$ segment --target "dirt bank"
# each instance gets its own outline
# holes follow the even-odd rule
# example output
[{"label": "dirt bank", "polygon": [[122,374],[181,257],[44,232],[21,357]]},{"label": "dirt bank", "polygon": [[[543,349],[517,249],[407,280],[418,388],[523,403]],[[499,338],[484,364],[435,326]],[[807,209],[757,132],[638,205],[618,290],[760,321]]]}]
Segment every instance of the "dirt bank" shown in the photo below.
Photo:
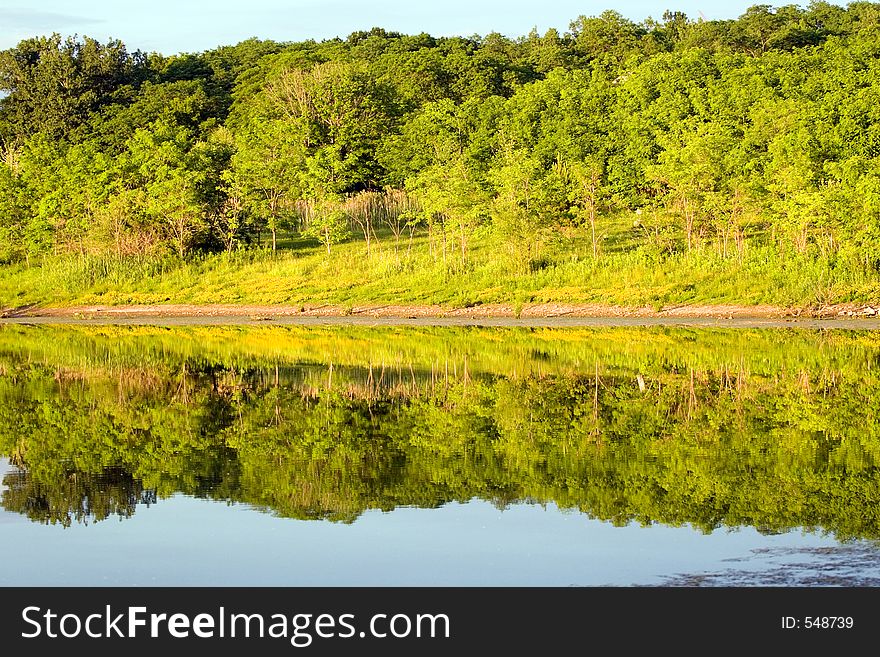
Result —
[{"label": "dirt bank", "polygon": [[212,317],[248,317],[252,319],[267,319],[289,317],[365,317],[415,319],[435,319],[452,318],[473,319],[496,318],[680,318],[755,319],[810,318],[821,319],[858,317],[873,318],[880,317],[880,305],[840,304],[810,308],[785,307],[766,305],[680,305],[659,307],[625,307],[590,304],[543,303],[518,305],[508,304],[490,304],[461,308],[451,308],[434,305],[357,305],[351,306],[317,305],[288,306],[211,304],[204,305],[184,304],[49,307],[35,306],[5,309],[0,314],[2,318],[30,318],[114,319]]}]

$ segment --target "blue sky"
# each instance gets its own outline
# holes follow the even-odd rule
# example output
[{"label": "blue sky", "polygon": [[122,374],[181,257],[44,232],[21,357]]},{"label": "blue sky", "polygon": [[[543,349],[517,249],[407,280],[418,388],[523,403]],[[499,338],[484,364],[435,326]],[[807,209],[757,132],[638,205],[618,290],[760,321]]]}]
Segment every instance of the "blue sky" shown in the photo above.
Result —
[{"label": "blue sky", "polygon": [[494,30],[513,37],[526,34],[535,26],[541,33],[552,26],[565,32],[570,21],[580,15],[597,15],[607,9],[614,9],[631,19],[640,21],[649,16],[659,19],[666,8],[683,11],[693,18],[719,19],[736,17],[761,0],[719,2],[715,0],[634,0],[630,2],[614,2],[610,0],[444,0],[440,2],[422,2],[415,0],[146,0],[139,2],[116,0],[0,0],[0,50],[14,46],[23,38],[52,33],[87,35],[103,41],[111,37],[122,39],[131,50],[157,51],[166,54],[201,51],[220,45],[230,45],[253,36],[281,41],[321,40],[376,26],[407,33],[427,32],[436,36],[485,34]]}]

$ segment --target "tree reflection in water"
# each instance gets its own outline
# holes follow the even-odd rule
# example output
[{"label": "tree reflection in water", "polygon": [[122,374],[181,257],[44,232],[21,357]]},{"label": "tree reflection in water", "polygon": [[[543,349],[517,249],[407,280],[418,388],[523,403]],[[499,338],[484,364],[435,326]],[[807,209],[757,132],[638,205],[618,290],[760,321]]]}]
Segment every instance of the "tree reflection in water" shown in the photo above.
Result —
[{"label": "tree reflection in water", "polygon": [[880,339],[870,332],[640,328],[536,329],[309,327],[26,327],[0,326],[0,449],[20,470],[6,475],[2,506],[41,522],[68,524],[130,517],[137,507],[176,493],[247,504],[284,517],[351,522],[367,509],[426,508],[477,498],[502,506],[519,501],[550,503],[614,523],[691,524],[707,532],[719,527],[753,526],[770,533],[802,527],[850,538],[880,539],[880,378]]}]

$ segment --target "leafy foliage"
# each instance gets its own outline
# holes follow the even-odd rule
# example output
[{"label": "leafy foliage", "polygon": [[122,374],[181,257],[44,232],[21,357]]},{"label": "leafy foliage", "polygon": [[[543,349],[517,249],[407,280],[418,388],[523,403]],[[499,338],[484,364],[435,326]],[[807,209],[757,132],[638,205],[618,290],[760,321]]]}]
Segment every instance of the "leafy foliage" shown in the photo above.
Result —
[{"label": "leafy foliage", "polygon": [[[476,246],[500,250],[494,270],[525,278],[555,262],[577,261],[581,256],[570,240],[588,235],[590,266],[612,257],[652,268],[656,279],[710,254],[735,278],[755,252],[778,278],[791,278],[790,268],[815,270],[819,290],[798,301],[820,303],[833,296],[865,299],[880,278],[877,168],[880,156],[880,4],[859,1],[844,8],[818,1],[808,7],[755,5],[734,21],[694,20],[677,11],[636,24],[614,11],[573,19],[567,31],[508,38],[496,33],[466,38],[399,34],[378,28],[323,42],[279,43],[255,39],[205,52],[172,55],[129,53],[121,42],[57,36],[28,39],[0,54],[0,210],[0,260],[16,265],[52,254],[140,259],[175,254],[181,262],[218,250],[232,252],[263,245],[263,234],[270,234],[272,251],[330,245],[350,235],[363,235],[368,262],[391,231],[399,273],[422,266],[400,255],[401,225],[425,237],[443,280],[477,270]],[[332,232],[310,224],[332,219]],[[403,202],[366,202],[377,195]]]}]

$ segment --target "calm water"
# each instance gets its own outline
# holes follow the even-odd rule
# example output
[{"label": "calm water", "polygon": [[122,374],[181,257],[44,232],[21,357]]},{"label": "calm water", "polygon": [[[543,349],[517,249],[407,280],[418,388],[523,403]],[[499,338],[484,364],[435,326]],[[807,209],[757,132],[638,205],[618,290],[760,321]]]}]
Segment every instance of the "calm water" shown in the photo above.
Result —
[{"label": "calm water", "polygon": [[880,585],[880,332],[847,330],[654,327],[535,328],[310,326],[35,326],[0,324],[0,585],[175,585],[726,585]]}]

